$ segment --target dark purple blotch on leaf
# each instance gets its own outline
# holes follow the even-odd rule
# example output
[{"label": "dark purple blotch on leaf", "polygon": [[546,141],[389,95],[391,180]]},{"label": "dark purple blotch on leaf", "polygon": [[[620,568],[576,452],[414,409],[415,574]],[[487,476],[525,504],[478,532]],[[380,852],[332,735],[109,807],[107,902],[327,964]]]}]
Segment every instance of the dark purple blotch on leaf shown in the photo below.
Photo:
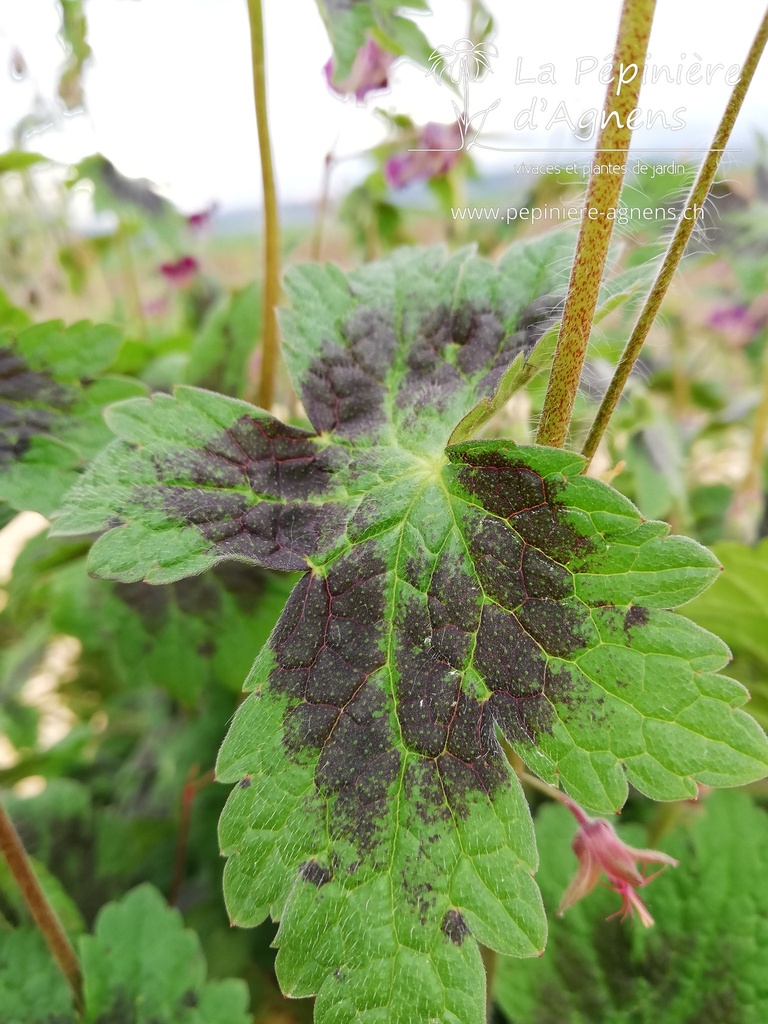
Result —
[{"label": "dark purple blotch on leaf", "polygon": [[456,945],[461,946],[465,938],[471,934],[470,930],[465,920],[460,912],[456,908],[451,908],[445,914],[441,926],[442,930],[449,940]]},{"label": "dark purple blotch on leaf", "polygon": [[315,860],[304,861],[300,866],[300,873],[303,880],[319,888],[331,881],[332,877],[332,871],[328,868],[321,865]]}]

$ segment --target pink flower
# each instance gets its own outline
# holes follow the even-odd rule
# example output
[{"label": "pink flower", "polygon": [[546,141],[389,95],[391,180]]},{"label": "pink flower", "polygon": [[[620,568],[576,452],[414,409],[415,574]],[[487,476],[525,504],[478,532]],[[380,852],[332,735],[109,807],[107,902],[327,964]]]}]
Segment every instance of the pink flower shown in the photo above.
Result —
[{"label": "pink flower", "polygon": [[189,227],[194,230],[201,229],[207,227],[210,221],[217,209],[217,204],[213,203],[206,209],[188,215],[186,219]]},{"label": "pink flower", "polygon": [[400,189],[413,182],[426,181],[445,175],[454,167],[461,157],[463,149],[463,138],[460,126],[456,122],[448,125],[434,122],[430,122],[423,127],[417,144],[411,151],[391,157],[385,164],[385,177],[392,188]]},{"label": "pink flower", "polygon": [[329,59],[324,68],[326,79],[331,89],[340,96],[354,95],[359,102],[370,92],[388,88],[388,71],[396,57],[378,45],[373,39],[369,39],[357,52],[349,75],[341,82],[334,82],[335,67],[333,57]]},{"label": "pink flower", "polygon": [[[580,827],[573,841],[572,847],[579,860],[578,871],[564,895],[558,909],[558,916],[592,891],[598,883],[602,874],[606,875],[609,887],[621,897],[621,909],[610,917],[619,916],[623,920],[636,914],[643,926],[650,927],[655,922],[636,890],[648,884],[666,866],[677,866],[678,862],[666,854],[651,850],[634,849],[621,841],[610,823],[603,819],[591,819],[577,805],[566,799],[564,801],[579,822]],[[661,864],[663,868],[649,876],[643,875],[637,867],[638,860],[641,864],[652,863]]]},{"label": "pink flower", "polygon": [[162,275],[172,284],[177,287],[184,287],[189,284],[199,270],[199,265],[197,260],[192,256],[188,255],[180,258],[174,262],[167,262],[160,265],[159,270]]}]

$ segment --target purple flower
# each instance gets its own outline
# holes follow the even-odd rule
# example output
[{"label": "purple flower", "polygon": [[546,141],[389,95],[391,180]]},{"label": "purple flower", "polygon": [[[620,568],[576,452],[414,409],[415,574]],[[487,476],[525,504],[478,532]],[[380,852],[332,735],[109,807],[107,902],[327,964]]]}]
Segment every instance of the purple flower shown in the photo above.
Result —
[{"label": "purple flower", "polygon": [[217,204],[213,203],[207,208],[188,215],[186,219],[189,227],[193,230],[199,230],[207,227],[217,209]]},{"label": "purple flower", "polygon": [[709,325],[715,329],[727,331],[733,329],[740,330],[750,325],[749,307],[743,304],[738,304],[730,306],[717,308],[712,311],[708,319]]},{"label": "purple flower", "polygon": [[324,66],[326,79],[331,89],[340,96],[354,95],[358,101],[362,101],[369,92],[385,89],[388,85],[388,71],[396,57],[378,45],[373,39],[369,39],[357,52],[349,75],[341,82],[334,82],[335,66],[332,56]]},{"label": "purple flower", "polygon": [[199,269],[198,261],[192,256],[186,255],[173,262],[167,262],[160,265],[159,270],[162,275],[173,285],[180,288],[188,285],[197,273]]},{"label": "purple flower", "polygon": [[768,296],[762,294],[750,305],[739,303],[716,308],[710,312],[707,322],[710,327],[724,335],[727,342],[733,347],[743,347],[761,330],[768,324]]},{"label": "purple flower", "polygon": [[458,123],[446,124],[430,122],[422,128],[417,145],[410,151],[396,155],[387,160],[385,167],[385,177],[392,188],[400,189],[413,182],[430,180],[447,174],[458,162],[463,150],[463,136]]}]

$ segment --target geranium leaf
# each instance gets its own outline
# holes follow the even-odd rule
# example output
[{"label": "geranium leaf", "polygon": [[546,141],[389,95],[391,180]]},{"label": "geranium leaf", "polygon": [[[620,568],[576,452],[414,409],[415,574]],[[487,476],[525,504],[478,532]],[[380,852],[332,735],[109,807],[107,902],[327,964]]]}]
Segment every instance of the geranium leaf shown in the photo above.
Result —
[{"label": "geranium leaf", "polygon": [[71,993],[64,977],[52,958],[41,933],[31,925],[9,930],[0,927],[0,1003],[4,1024],[49,1024],[54,1021],[58,1024],[75,1024]]},{"label": "geranium leaf", "polygon": [[96,920],[93,936],[81,937],[79,947],[84,976],[85,1002],[85,1024],[97,1024],[109,1020],[129,1020],[143,1024],[248,1024],[246,983],[238,979],[206,981],[206,965],[197,934],[184,928],[179,912],[167,906],[161,895],[149,885],[142,885],[118,901],[102,908]]},{"label": "geranium leaf", "polygon": [[94,545],[92,568],[115,579],[169,581],[227,558],[306,572],[251,672],[248,690],[219,756],[218,778],[238,784],[220,822],[227,902],[234,923],[253,926],[269,913],[279,921],[277,970],[284,989],[297,997],[318,992],[318,1021],[479,1022],[484,1019],[483,972],[477,942],[516,956],[532,956],[543,948],[546,924],[532,873],[537,865],[530,816],[499,739],[501,735],[534,770],[595,810],[617,810],[626,798],[628,781],[658,800],[693,796],[697,781],[730,786],[763,776],[768,756],[762,730],[738,708],[747,697],[741,685],[716,674],[729,657],[722,642],[669,610],[700,593],[720,571],[710,552],[641,515],[609,485],[580,476],[584,461],[569,452],[502,441],[470,441],[446,447],[457,423],[494,391],[515,358],[526,360],[550,324],[568,273],[572,240],[557,234],[512,249],[497,267],[466,253],[413,249],[350,274],[315,266],[292,270],[286,285],[294,307],[283,316],[286,361],[315,432],[299,431],[244,403],[192,389],[114,407],[109,420],[120,436],[68,497],[59,531],[109,531]]},{"label": "geranium leaf", "polygon": [[337,80],[343,80],[349,73],[357,53],[370,36],[375,36],[386,49],[411,57],[424,65],[428,60],[431,49],[420,28],[410,19],[399,17],[396,12],[404,8],[428,11],[426,0],[407,0],[405,4],[391,0],[356,0],[352,3],[342,0],[318,0],[318,7],[329,34],[334,52]]},{"label": "geranium leaf", "polygon": [[20,329],[0,330],[0,497],[18,509],[30,509],[49,515],[93,455],[109,440],[109,431],[102,419],[102,407],[145,390],[134,380],[101,376],[116,355],[121,339],[117,328],[81,322],[65,328],[58,320]]}]

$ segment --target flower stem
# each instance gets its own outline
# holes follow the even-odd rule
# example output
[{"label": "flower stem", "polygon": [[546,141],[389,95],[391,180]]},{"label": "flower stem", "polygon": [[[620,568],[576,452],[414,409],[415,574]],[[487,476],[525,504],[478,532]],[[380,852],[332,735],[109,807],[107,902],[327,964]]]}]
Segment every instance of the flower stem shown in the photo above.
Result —
[{"label": "flower stem", "polygon": [[[604,104],[602,127],[596,150],[585,202],[585,215],[582,219],[557,345],[537,435],[537,443],[561,448],[566,439],[594,316],[620,194],[632,132],[627,123],[631,112],[637,107],[656,0],[624,0],[614,53],[613,80],[609,83]],[[606,165],[618,168],[615,173],[594,173],[594,167],[600,168]],[[635,73],[631,80],[627,80],[634,64]]]},{"label": "flower stem", "polygon": [[559,802],[569,809],[580,824],[584,824],[589,820],[588,817],[581,807],[560,790],[550,785],[537,777],[530,774],[522,770],[518,770],[517,775],[521,782],[537,790],[550,798]]},{"label": "flower stem", "polygon": [[723,151],[727,144],[744,99],[768,39],[768,11],[766,11],[742,69],[740,80],[735,86],[706,157],[701,167],[653,285],[639,316],[614,375],[603,399],[583,449],[588,465],[595,453],[659,309],[673,275],[681,260],[697,219],[699,210],[703,207],[715,176]]},{"label": "flower stem", "polygon": [[0,802],[0,847],[13,877],[35,923],[42,933],[53,956],[70,985],[78,1014],[83,1010],[82,977],[80,966],[74,950],[55,911],[48,901],[33,870],[16,828]]},{"label": "flower stem", "polygon": [[261,407],[268,410],[273,405],[278,349],[278,335],[276,309],[280,296],[280,234],[274,173],[268,121],[265,67],[265,51],[262,6],[261,0],[248,0],[251,39],[253,83],[264,200],[264,268],[262,327],[262,353],[258,400]]},{"label": "flower stem", "polygon": [[768,438],[768,350],[763,355],[762,382],[760,399],[755,414],[749,456],[748,470],[738,489],[739,494],[748,497],[756,496],[762,494],[763,473],[766,445]]},{"label": "flower stem", "polygon": [[174,863],[172,880],[169,892],[168,902],[173,906],[177,905],[184,877],[190,828],[194,802],[199,791],[207,785],[215,781],[215,777],[213,769],[199,776],[199,765],[193,765],[189,771],[181,794],[176,852]]}]

